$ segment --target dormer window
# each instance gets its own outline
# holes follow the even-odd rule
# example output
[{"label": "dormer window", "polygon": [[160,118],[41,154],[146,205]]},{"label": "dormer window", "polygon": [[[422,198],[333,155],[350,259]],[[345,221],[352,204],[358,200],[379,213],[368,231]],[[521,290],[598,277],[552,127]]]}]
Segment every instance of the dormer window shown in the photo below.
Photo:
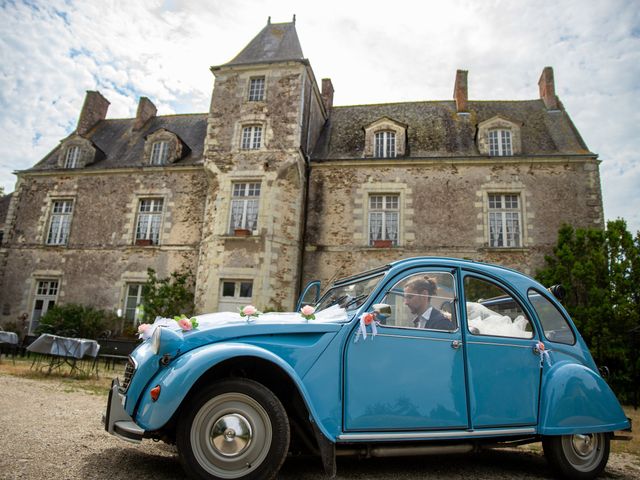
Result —
[{"label": "dormer window", "polygon": [[105,158],[104,152],[97,147],[93,142],[76,134],[73,134],[66,139],[62,143],[59,150],[56,161],[57,168],[72,169],[80,169]]},{"label": "dormer window", "polygon": [[262,126],[258,125],[244,126],[242,130],[241,148],[244,150],[251,150],[260,149],[262,144]]},{"label": "dormer window", "polygon": [[265,76],[259,77],[254,77],[250,79],[248,101],[263,101],[265,92]]},{"label": "dormer window", "polygon": [[363,157],[384,158],[390,158],[401,157],[406,154],[407,125],[388,117],[381,117],[368,125],[364,126],[365,142],[364,144]]},{"label": "dormer window", "polygon": [[504,129],[494,129],[488,131],[489,149],[489,156],[512,156],[512,148],[511,131]]},{"label": "dormer window", "polygon": [[522,154],[521,131],[522,123],[508,119],[500,115],[498,115],[483,121],[478,124],[477,139],[477,146],[480,154],[494,157],[501,156],[516,156]]},{"label": "dormer window", "polygon": [[79,165],[80,151],[80,147],[76,146],[72,146],[67,149],[64,164],[64,168],[77,168]]},{"label": "dormer window", "polygon": [[396,136],[395,132],[389,131],[384,131],[375,133],[375,157],[384,158],[390,158],[396,156]]},{"label": "dormer window", "polygon": [[161,141],[154,142],[152,146],[151,159],[150,163],[153,165],[163,165],[167,163],[168,156],[169,150],[169,141],[163,140]]},{"label": "dormer window", "polygon": [[159,166],[168,165],[179,161],[188,155],[191,151],[187,144],[176,134],[164,128],[159,128],[145,137],[145,142],[142,161],[145,165]]}]

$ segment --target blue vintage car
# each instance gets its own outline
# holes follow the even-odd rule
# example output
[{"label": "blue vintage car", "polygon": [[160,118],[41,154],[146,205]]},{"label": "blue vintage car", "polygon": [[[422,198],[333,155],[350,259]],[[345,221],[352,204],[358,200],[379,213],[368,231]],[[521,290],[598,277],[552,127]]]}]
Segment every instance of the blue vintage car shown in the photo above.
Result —
[{"label": "blue vintage car", "polygon": [[309,453],[320,455],[328,475],[335,475],[337,455],[383,456],[458,453],[500,446],[542,442],[548,460],[562,477],[595,478],[607,464],[611,439],[622,437],[621,432],[631,426],[564,308],[545,287],[523,274],[502,267],[449,258],[411,258],[335,282],[319,299],[320,286],[313,282],[303,293],[302,302],[315,306],[315,318],[305,318],[298,312],[243,317],[236,313],[220,313],[197,316],[198,327],[186,332],[174,321],[156,321],[151,336],[131,354],[122,383],[114,379],[104,420],[107,431],[125,440],[160,439],[177,444],[180,461],[190,477],[206,479],[265,479],[274,477],[288,454]]}]

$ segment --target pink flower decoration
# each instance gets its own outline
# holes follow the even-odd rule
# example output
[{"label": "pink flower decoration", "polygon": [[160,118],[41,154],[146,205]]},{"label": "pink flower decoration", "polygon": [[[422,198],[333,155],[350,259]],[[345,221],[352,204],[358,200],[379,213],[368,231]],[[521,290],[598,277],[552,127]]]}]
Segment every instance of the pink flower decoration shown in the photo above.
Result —
[{"label": "pink flower decoration", "polygon": [[310,316],[314,314],[315,313],[315,309],[313,306],[309,305],[304,305],[306,306],[302,307],[301,312],[304,316]]},{"label": "pink flower decoration", "polygon": [[253,316],[258,312],[255,306],[251,305],[247,305],[242,309],[242,313],[246,316]]},{"label": "pink flower decoration", "polygon": [[177,321],[179,325],[183,331],[190,331],[193,327],[191,320],[186,318],[187,317],[184,317]]},{"label": "pink flower decoration", "polygon": [[308,321],[310,320],[314,320],[315,318],[315,309],[313,306],[309,305],[305,305],[305,306],[301,308],[300,313],[303,318]]},{"label": "pink flower decoration", "polygon": [[150,324],[145,323],[138,325],[138,333],[142,335],[143,334],[147,332],[151,326]]}]

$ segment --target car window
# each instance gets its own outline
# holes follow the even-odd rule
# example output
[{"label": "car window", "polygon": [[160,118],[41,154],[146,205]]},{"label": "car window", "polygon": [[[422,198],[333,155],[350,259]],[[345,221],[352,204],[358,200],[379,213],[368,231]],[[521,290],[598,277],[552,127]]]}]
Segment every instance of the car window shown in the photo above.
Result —
[{"label": "car window", "polygon": [[468,329],[470,333],[477,335],[487,335],[504,337],[533,338],[533,332],[532,325],[524,310],[515,298],[494,282],[468,275],[464,280],[464,290]]},{"label": "car window", "polygon": [[379,319],[383,325],[407,328],[419,328],[433,330],[454,331],[458,328],[454,302],[455,297],[454,278],[452,274],[447,272],[422,272],[407,277],[393,285],[386,293],[382,303],[390,305],[392,313],[387,318]]},{"label": "car window", "polygon": [[373,290],[377,285],[382,277],[382,275],[375,276],[340,285],[332,288],[323,295],[316,307],[316,311],[318,312],[332,306],[337,305],[349,312],[358,309],[366,300]]},{"label": "car window", "polygon": [[575,336],[570,326],[562,314],[555,305],[544,296],[535,290],[531,289],[528,292],[529,299],[534,308],[542,326],[546,338],[553,342],[562,343],[571,345],[575,343]]}]

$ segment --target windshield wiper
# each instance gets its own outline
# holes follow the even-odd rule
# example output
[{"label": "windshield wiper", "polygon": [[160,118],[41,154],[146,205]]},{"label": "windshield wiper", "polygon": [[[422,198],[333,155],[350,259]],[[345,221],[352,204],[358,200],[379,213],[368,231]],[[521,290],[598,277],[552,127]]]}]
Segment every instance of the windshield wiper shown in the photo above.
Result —
[{"label": "windshield wiper", "polygon": [[353,298],[347,303],[345,304],[343,308],[347,309],[349,306],[359,301],[368,296],[369,295],[365,293],[357,296]]},{"label": "windshield wiper", "polygon": [[328,308],[336,304],[338,304],[347,297],[347,295],[343,295],[339,297],[330,302],[325,308]]}]

